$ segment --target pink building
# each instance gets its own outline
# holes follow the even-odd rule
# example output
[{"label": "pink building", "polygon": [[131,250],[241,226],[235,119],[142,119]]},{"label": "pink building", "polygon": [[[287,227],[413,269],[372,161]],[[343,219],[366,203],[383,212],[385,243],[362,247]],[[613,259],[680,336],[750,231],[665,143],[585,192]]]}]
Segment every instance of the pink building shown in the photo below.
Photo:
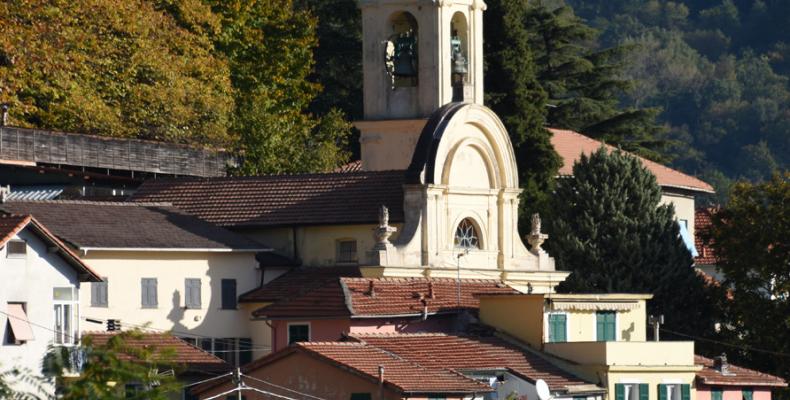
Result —
[{"label": "pink building", "polygon": [[772,394],[771,389],[787,387],[787,383],[781,378],[727,363],[726,354],[712,359],[697,355],[695,359],[696,364],[702,365],[703,369],[697,373],[697,400],[771,400]]}]

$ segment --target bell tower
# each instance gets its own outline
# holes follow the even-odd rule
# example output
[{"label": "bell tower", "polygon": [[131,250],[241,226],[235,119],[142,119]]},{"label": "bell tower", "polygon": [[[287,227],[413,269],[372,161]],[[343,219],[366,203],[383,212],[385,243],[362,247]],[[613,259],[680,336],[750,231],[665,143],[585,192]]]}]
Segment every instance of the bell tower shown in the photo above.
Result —
[{"label": "bell tower", "polygon": [[483,104],[482,14],[486,7],[484,0],[359,0],[362,17],[363,41],[363,68],[364,120],[354,123],[362,131],[362,167],[367,170],[405,169],[409,162],[417,138],[428,117],[437,109],[450,102],[461,102]]}]

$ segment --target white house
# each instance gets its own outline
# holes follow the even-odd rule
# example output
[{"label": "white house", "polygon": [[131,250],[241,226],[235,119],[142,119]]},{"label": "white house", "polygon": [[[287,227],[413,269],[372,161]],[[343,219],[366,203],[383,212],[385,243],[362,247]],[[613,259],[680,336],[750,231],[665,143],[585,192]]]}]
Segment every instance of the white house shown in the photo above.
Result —
[{"label": "white house", "polygon": [[[0,371],[16,369],[30,376],[40,376],[42,359],[50,345],[59,346],[71,346],[78,342],[81,330],[80,315],[80,295],[86,293],[88,285],[81,282],[97,282],[101,280],[98,274],[90,268],[72,251],[31,215],[0,215],[0,330],[2,337],[0,348]],[[11,382],[14,389],[29,391],[33,388],[29,383],[19,380]]]}]

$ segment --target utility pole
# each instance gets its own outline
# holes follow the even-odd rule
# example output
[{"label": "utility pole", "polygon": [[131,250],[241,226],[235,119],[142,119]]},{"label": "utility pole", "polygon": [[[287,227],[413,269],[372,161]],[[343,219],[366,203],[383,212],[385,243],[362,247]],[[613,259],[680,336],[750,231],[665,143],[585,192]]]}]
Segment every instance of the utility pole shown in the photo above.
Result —
[{"label": "utility pole", "polygon": [[648,319],[649,324],[653,325],[654,333],[654,341],[659,341],[659,337],[660,325],[664,324],[664,314],[656,316],[652,315],[649,316],[649,321]]}]

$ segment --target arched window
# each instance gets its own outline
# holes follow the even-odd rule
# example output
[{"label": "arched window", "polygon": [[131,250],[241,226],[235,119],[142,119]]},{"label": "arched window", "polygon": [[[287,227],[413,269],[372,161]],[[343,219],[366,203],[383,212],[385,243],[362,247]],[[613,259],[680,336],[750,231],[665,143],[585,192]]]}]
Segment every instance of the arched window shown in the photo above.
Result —
[{"label": "arched window", "polygon": [[454,242],[456,248],[467,249],[479,249],[479,235],[473,222],[470,219],[466,218],[461,221],[456,229]]}]

